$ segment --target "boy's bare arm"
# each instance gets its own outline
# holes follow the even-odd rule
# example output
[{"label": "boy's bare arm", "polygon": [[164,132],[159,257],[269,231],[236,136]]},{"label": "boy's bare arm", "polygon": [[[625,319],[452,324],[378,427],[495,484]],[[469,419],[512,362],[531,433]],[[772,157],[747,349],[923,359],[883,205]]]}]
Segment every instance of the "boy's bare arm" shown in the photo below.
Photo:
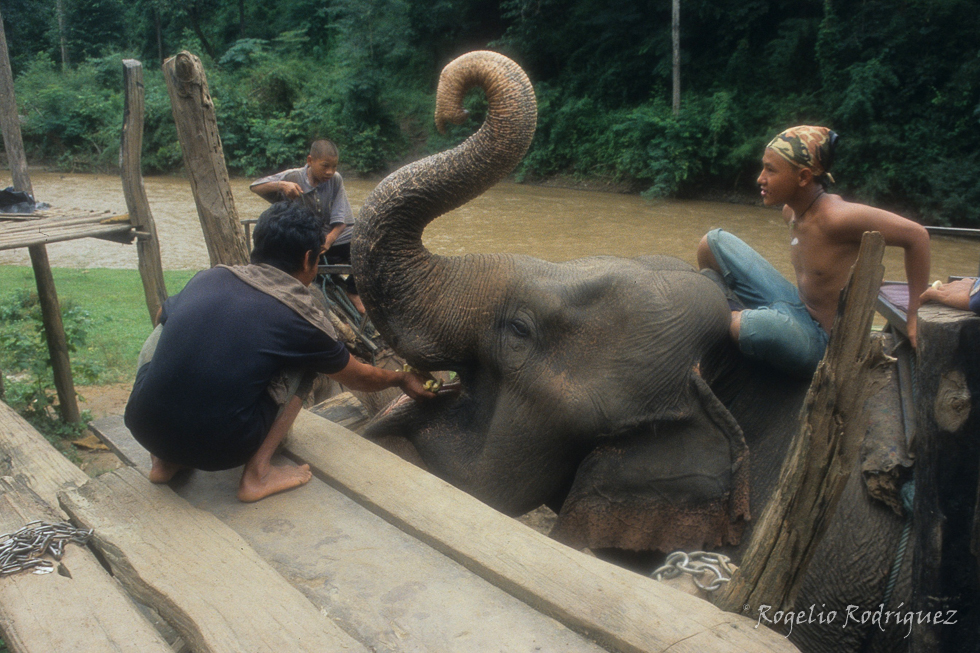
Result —
[{"label": "boy's bare arm", "polygon": [[833,236],[845,240],[859,241],[865,231],[877,231],[882,234],[887,246],[903,247],[905,269],[909,290],[909,303],[907,317],[907,329],[912,346],[916,346],[917,310],[920,304],[920,296],[928,286],[930,263],[929,235],[925,228],[915,222],[888,211],[856,203],[843,203],[842,208],[831,222]]}]

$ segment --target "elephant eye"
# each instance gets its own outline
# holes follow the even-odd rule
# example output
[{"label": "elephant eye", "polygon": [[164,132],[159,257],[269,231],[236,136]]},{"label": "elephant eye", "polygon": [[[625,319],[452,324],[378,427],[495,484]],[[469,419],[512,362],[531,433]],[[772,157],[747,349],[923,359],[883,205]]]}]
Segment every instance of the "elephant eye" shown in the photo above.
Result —
[{"label": "elephant eye", "polygon": [[521,320],[517,319],[511,321],[509,325],[511,330],[519,337],[524,338],[528,337],[530,333],[530,330],[527,324]]}]

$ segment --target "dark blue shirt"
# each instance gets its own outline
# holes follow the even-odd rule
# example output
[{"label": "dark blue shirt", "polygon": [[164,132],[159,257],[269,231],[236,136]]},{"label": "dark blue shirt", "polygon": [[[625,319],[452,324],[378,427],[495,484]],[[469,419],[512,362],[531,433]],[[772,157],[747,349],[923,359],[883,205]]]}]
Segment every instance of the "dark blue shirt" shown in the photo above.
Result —
[{"label": "dark blue shirt", "polygon": [[141,444],[163,460],[200,469],[223,469],[238,466],[248,460],[266,436],[279,409],[266,390],[274,377],[285,368],[300,368],[328,374],[342,370],[350,360],[346,348],[278,300],[246,284],[225,268],[214,268],[197,274],[180,293],[166,300],[161,316],[162,332],[152,360],[139,369],[125,413],[126,425]]}]

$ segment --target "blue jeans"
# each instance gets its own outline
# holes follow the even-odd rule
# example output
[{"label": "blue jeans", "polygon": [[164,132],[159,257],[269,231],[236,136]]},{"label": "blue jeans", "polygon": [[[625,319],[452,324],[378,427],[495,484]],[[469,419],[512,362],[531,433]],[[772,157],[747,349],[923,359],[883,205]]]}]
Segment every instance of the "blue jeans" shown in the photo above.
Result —
[{"label": "blue jeans", "polygon": [[799,296],[798,289],[781,275],[771,264],[739,238],[721,229],[714,229],[707,234],[707,242],[718,264],[724,281],[747,309],[742,311],[738,345],[743,354],[750,358],[761,360],[787,373],[804,378],[811,377],[824,354],[829,337],[826,331],[811,316]]}]

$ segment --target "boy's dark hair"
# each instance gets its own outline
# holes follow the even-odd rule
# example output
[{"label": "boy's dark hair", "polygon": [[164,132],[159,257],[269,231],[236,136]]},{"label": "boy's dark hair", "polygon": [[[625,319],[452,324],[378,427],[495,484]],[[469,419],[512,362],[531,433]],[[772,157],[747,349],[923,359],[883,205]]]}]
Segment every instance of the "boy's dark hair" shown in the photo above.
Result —
[{"label": "boy's dark hair", "polygon": [[320,139],[313,142],[310,149],[309,156],[314,160],[322,160],[328,158],[339,158],[339,151],[335,143],[328,139]]},{"label": "boy's dark hair", "polygon": [[301,204],[289,201],[282,201],[274,204],[262,213],[253,232],[253,247],[249,261],[254,264],[268,264],[292,275],[303,268],[307,251],[312,251],[313,260],[319,257],[324,240],[320,221],[315,214]]}]

